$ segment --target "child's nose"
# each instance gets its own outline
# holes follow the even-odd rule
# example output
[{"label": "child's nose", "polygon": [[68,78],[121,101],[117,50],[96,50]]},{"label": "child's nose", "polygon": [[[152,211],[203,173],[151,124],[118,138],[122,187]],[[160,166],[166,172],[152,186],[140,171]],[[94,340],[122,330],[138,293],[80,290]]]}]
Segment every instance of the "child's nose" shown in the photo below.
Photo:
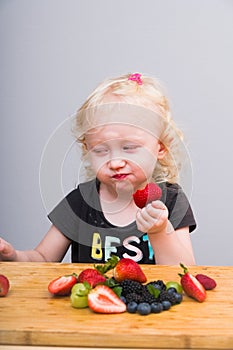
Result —
[{"label": "child's nose", "polygon": [[120,158],[116,158],[109,160],[109,166],[110,168],[116,170],[114,169],[118,169],[121,168],[125,166],[126,162],[124,159]]}]

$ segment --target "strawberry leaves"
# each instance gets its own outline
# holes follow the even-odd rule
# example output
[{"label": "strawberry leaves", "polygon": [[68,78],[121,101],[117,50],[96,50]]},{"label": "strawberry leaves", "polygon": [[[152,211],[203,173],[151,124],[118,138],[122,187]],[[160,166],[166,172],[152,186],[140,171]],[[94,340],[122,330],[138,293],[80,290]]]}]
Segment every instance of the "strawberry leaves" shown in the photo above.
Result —
[{"label": "strawberry leaves", "polygon": [[100,265],[94,265],[94,268],[98,271],[103,275],[104,275],[109,271],[115,268],[115,267],[120,259],[117,256],[113,255],[111,257],[107,259],[107,260],[104,264]]},{"label": "strawberry leaves", "polygon": [[112,289],[117,296],[120,297],[122,292],[122,288],[118,282],[116,282],[115,278],[108,278],[104,284],[105,285]]},{"label": "strawberry leaves", "polygon": [[152,284],[148,284],[147,287],[147,288],[150,293],[151,294],[156,298],[158,298],[160,294],[161,291],[153,286]]}]

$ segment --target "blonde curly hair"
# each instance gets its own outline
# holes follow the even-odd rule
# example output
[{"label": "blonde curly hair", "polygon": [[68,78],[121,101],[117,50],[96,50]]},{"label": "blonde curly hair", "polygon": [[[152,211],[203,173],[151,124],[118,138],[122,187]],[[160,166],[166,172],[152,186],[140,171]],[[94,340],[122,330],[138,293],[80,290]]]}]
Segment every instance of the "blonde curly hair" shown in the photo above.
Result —
[{"label": "blonde curly hair", "polygon": [[[168,101],[164,94],[162,86],[158,80],[140,73],[141,84],[134,80],[130,80],[131,74],[126,74],[121,76],[104,80],[89,96],[77,112],[74,119],[73,132],[77,142],[82,144],[83,161],[87,153],[85,142],[85,134],[88,129],[88,122],[86,116],[86,112],[94,109],[99,106],[106,105],[106,99],[110,97],[113,103],[119,103],[142,107],[154,112],[162,118],[163,124],[163,129],[160,135],[160,142],[166,147],[166,153],[163,158],[157,161],[153,174],[154,181],[158,183],[165,181],[172,183],[178,182],[182,159],[182,153],[183,135],[181,131],[175,124],[172,118]],[[95,176],[91,169],[90,165],[86,165],[86,174],[87,180]]]}]

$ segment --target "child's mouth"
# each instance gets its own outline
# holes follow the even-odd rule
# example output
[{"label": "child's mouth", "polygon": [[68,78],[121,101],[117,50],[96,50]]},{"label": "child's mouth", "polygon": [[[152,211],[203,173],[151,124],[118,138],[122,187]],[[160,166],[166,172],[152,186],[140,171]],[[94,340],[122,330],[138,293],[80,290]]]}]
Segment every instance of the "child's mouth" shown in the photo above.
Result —
[{"label": "child's mouth", "polygon": [[119,180],[123,180],[129,175],[127,174],[115,174],[113,177],[114,179]]}]

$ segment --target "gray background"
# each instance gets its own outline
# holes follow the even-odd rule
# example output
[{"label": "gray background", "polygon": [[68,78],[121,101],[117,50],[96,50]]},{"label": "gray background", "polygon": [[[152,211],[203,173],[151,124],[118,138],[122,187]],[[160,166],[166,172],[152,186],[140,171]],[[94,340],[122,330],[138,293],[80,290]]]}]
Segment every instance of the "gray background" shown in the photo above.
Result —
[{"label": "gray background", "polygon": [[[14,244],[17,249],[30,249],[38,243],[50,226],[46,212],[66,193],[73,189],[80,173],[79,151],[75,147],[69,132],[70,117],[99,82],[105,78],[124,73],[139,71],[158,77],[165,85],[170,99],[174,118],[186,134],[187,144],[192,162],[192,179],[191,200],[198,223],[198,229],[191,235],[198,265],[233,265],[232,242],[233,233],[231,221],[232,210],[232,160],[233,40],[233,0],[227,0],[59,0],[0,0],[1,62],[0,67],[1,87],[0,102],[1,114],[0,139],[1,169],[0,194],[0,235]],[[44,196],[50,189],[49,202]],[[65,261],[70,261],[68,253]],[[62,145],[59,149],[58,139]]]}]

